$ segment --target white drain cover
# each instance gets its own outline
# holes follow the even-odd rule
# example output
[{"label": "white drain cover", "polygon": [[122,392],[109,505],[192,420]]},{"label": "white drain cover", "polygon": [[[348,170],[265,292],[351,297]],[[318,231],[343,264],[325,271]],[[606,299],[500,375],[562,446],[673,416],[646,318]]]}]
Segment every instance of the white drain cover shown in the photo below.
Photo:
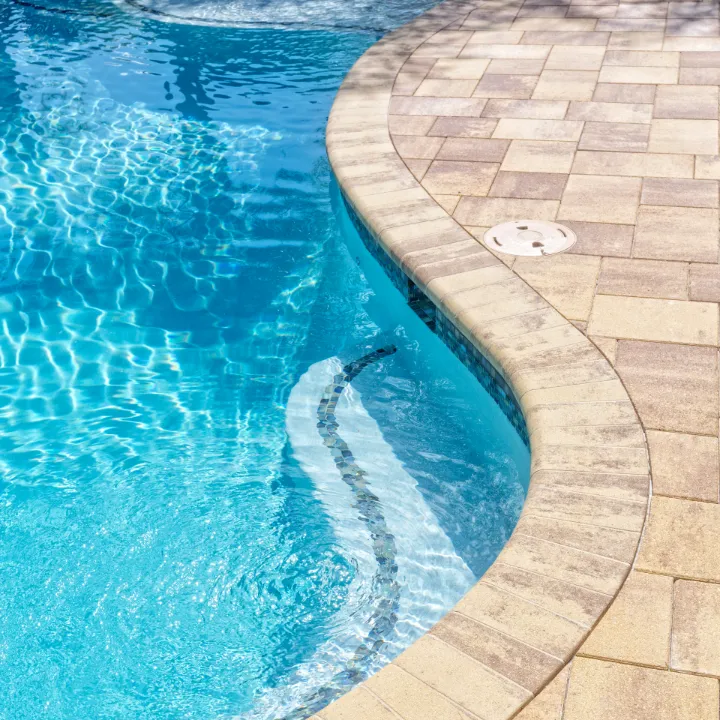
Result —
[{"label": "white drain cover", "polygon": [[519,256],[541,256],[564,252],[575,244],[577,238],[575,233],[569,228],[552,222],[525,220],[501,223],[489,229],[484,236],[484,242],[487,247],[498,252]]}]

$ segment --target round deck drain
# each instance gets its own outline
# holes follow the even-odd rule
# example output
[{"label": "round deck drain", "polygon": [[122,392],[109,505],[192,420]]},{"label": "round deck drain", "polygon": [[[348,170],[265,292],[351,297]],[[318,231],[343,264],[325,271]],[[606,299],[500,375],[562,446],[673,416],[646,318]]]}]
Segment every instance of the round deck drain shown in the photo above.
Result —
[{"label": "round deck drain", "polygon": [[577,240],[576,234],[570,229],[564,226],[550,222],[526,220],[520,220],[499,224],[489,229],[484,236],[484,244],[489,248],[498,252],[519,256],[541,256],[559,253],[568,250]]}]

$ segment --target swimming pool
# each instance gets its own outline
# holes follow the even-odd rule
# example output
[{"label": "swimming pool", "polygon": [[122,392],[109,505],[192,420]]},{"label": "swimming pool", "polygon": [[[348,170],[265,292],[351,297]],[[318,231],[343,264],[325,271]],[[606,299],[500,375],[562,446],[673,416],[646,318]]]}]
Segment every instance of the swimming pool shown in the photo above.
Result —
[{"label": "swimming pool", "polygon": [[329,173],[322,136],[330,104],[346,70],[378,36],[365,32],[214,27],[162,22],[101,0],[25,2],[0,0],[0,593],[0,716],[7,719],[304,717],[388,661],[441,617],[487,568],[512,531],[524,499],[528,473],[528,450],[493,401],[405,303],[356,234]]}]

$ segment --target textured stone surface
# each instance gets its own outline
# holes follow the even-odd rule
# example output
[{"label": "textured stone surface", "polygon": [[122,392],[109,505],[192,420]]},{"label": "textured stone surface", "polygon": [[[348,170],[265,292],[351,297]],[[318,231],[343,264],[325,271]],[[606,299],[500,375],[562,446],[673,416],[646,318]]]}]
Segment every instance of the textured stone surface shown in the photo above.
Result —
[{"label": "textured stone surface", "polygon": [[[382,708],[365,703],[358,719],[388,710],[400,717],[510,717],[529,701],[517,717],[523,720],[718,720],[716,605],[708,584],[720,582],[720,517],[718,513],[718,227],[720,40],[717,6],[709,3],[540,0],[486,1],[481,5],[442,5],[423,18],[409,36],[380,43],[363,87],[362,60],[352,72],[342,122],[334,109],[328,133],[332,166],[359,211],[411,275],[500,366],[518,390],[531,434],[533,478],[523,518],[497,563],[459,606],[457,618],[442,621],[437,636],[412,649],[414,666],[397,669],[398,700],[382,697]],[[572,227],[579,239],[568,254],[546,258],[493,258],[477,244],[491,224],[512,219],[553,219]],[[565,703],[566,672],[533,699],[529,696],[555,673],[545,657],[570,658],[622,584],[643,528],[648,488],[645,432],[648,438],[655,493],[637,565],[623,592],[602,621],[573,662]],[[674,586],[677,648],[668,657],[669,593]],[[390,133],[406,165],[398,165],[382,131],[390,102]],[[411,192],[413,176],[422,178],[433,199]],[[444,208],[454,216],[432,231]],[[357,134],[363,122],[374,128],[371,134]],[[334,129],[357,133],[337,139]]]}]

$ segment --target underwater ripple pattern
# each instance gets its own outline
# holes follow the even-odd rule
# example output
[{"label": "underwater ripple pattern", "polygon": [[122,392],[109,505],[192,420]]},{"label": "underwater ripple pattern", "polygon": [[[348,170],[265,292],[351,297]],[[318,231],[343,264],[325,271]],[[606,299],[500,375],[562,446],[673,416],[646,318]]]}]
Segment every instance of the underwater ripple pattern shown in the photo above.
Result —
[{"label": "underwater ripple pattern", "polygon": [[[110,2],[84,0],[70,13],[48,12],[9,0],[0,0],[0,578],[0,717],[7,720],[99,718],[274,718],[286,715],[327,681],[308,664],[318,648],[343,635],[349,616],[372,616],[379,600],[371,577],[364,576],[354,548],[340,543],[310,481],[291,455],[284,424],[288,392],[311,362],[343,352],[366,352],[383,332],[395,332],[405,364],[379,363],[368,376],[377,416],[385,423],[467,562],[480,572],[512,529],[523,497],[523,452],[516,456],[500,440],[485,447],[459,443],[454,427],[436,431],[450,404],[460,423],[477,410],[448,380],[428,378],[416,340],[371,307],[374,293],[344,246],[328,193],[329,177],[322,136],[327,111],[341,77],[374,37],[348,34],[236,30],[172,25],[126,14]],[[361,638],[350,638],[336,654],[351,656]],[[69,4],[48,0],[51,11]]]}]

